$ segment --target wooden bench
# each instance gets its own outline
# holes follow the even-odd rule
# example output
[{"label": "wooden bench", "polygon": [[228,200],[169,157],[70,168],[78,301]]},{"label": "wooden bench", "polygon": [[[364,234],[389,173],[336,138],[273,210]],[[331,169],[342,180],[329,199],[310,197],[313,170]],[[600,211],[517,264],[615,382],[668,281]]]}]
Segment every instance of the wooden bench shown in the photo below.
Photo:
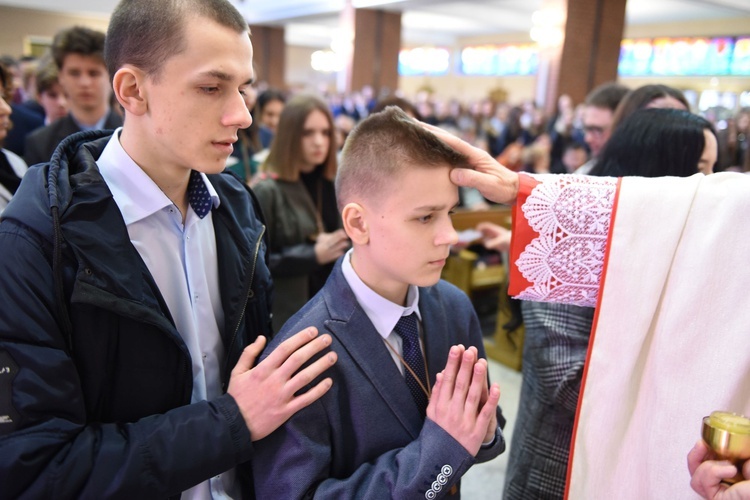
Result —
[{"label": "wooden bench", "polygon": [[[467,250],[461,250],[456,254],[450,255],[442,274],[443,279],[452,283],[462,290],[471,298],[475,291],[495,287],[501,289],[496,322],[496,330],[491,339],[485,339],[485,349],[489,357],[513,369],[520,371],[523,345],[524,331],[523,325],[512,331],[506,331],[503,327],[510,319],[511,315],[507,306],[507,296],[503,290],[507,280],[507,269],[505,264],[487,265],[477,264],[478,254]],[[487,221],[509,228],[511,227],[511,207],[499,206],[490,209],[477,211],[457,210],[452,217],[454,228],[458,231],[475,228],[480,222]]]}]

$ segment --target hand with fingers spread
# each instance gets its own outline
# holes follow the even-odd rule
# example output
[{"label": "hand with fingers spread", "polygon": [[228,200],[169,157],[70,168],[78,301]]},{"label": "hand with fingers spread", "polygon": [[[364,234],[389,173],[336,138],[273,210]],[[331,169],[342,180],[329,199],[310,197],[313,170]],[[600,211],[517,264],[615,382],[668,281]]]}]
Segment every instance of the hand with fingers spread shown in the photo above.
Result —
[{"label": "hand with fingers spread", "polygon": [[438,376],[427,409],[427,416],[441,427],[465,448],[471,454],[475,456],[483,443],[491,440],[496,428],[496,410],[500,394],[498,384],[493,384],[491,388],[487,389],[487,366],[485,360],[477,360],[477,351],[475,347],[465,349],[461,344],[451,348],[445,369]]},{"label": "hand with fingers spread", "polygon": [[733,477],[737,474],[737,468],[728,461],[718,461],[713,459],[714,455],[703,440],[699,440],[687,456],[688,468],[691,475],[691,488],[704,498],[711,500],[750,500],[750,460],[745,462],[743,468],[743,475],[746,479],[729,486],[721,481]]},{"label": "hand with fingers spread", "polygon": [[281,344],[265,359],[253,368],[253,364],[264,348],[266,343],[265,337],[260,336],[244,350],[237,364],[232,371],[227,392],[235,398],[254,442],[263,438],[280,426],[295,413],[318,399],[331,388],[331,378],[326,378],[304,393],[295,395],[301,389],[309,384],[337,361],[336,352],[329,352],[299,372],[297,371],[315,355],[331,344],[331,337],[327,335],[318,336],[317,328],[308,328],[296,334]]},{"label": "hand with fingers spread", "polygon": [[339,229],[330,233],[322,233],[318,234],[314,248],[317,261],[321,265],[333,262],[346,252],[350,245],[349,239],[343,229]]},{"label": "hand with fingers spread", "polygon": [[511,204],[515,201],[518,191],[518,174],[510,170],[499,163],[488,153],[464,141],[452,134],[437,127],[419,122],[423,127],[431,132],[450,147],[467,156],[469,163],[475,170],[460,168],[452,169],[450,176],[452,182],[460,186],[478,189],[484,197],[498,203]]}]

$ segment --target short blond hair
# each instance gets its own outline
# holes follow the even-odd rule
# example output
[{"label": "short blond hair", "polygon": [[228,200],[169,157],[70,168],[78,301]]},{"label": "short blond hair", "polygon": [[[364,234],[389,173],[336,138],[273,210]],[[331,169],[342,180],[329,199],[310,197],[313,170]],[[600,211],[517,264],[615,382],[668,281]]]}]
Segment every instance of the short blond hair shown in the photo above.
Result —
[{"label": "short blond hair", "polygon": [[453,167],[469,168],[468,158],[447,145],[396,106],[389,106],[385,110],[371,115],[357,125],[350,134],[342,152],[335,184],[338,206],[340,211],[347,203],[377,197],[389,189],[390,182],[402,172],[411,168]]}]

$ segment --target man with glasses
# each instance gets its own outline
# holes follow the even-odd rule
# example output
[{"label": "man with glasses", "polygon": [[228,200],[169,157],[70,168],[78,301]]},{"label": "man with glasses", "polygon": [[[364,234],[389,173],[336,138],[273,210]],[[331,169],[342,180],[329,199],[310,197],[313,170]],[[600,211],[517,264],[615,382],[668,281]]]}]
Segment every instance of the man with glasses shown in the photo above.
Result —
[{"label": "man with glasses", "polygon": [[595,88],[588,94],[584,103],[583,120],[584,139],[590,150],[590,159],[575,172],[579,174],[588,174],[593,167],[600,153],[609,138],[611,125],[615,111],[620,102],[630,89],[615,82],[603,84]]}]

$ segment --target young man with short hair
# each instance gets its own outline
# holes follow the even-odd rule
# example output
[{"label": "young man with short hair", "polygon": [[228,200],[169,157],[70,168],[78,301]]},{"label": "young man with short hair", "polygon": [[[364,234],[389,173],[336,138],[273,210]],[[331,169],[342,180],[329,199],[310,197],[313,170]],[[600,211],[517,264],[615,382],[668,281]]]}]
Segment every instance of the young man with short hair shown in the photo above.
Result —
[{"label": "young man with short hair", "polygon": [[269,347],[270,356],[299,325],[310,324],[330,332],[339,361],[330,372],[333,389],[256,445],[257,459],[253,469],[259,498],[435,498],[458,493],[459,480],[472,464],[497,457],[506,446],[497,420],[503,421],[497,405],[500,391],[496,384],[489,388],[480,325],[468,296],[439,278],[452,244],[458,240],[449,215],[458,202],[458,191],[448,176],[452,168],[466,165],[466,158],[449,148],[395,106],[382,112],[371,115],[353,130],[344,148],[336,180],[337,199],[345,230],[354,247],[339,260],[324,287],[307,305],[287,322]]},{"label": "young man with short hair", "polygon": [[121,117],[110,108],[111,85],[109,75],[104,60],[105,34],[100,32],[83,27],[77,26],[58,33],[53,40],[52,54],[59,71],[58,80],[68,101],[69,113],[62,119],[35,131],[27,136],[24,151],[24,158],[29,165],[49,161],[56,147],[64,138],[79,131],[113,129],[123,124]]},{"label": "young man with short hair", "polygon": [[225,0],[184,0],[180,1],[122,0],[111,17],[106,53],[116,97],[126,113],[125,125],[114,132],[82,132],[64,140],[50,163],[31,170],[0,222],[0,295],[6,312],[0,318],[0,498],[254,498],[249,462],[254,456],[253,444],[331,387],[328,378],[304,393],[300,389],[336,361],[333,352],[308,365],[310,357],[330,344],[330,337],[306,327],[260,364],[253,365],[271,333],[270,303],[271,281],[267,263],[267,239],[256,199],[238,178],[222,171],[239,129],[250,125],[251,119],[242,95],[253,79],[252,48],[245,19]]}]

